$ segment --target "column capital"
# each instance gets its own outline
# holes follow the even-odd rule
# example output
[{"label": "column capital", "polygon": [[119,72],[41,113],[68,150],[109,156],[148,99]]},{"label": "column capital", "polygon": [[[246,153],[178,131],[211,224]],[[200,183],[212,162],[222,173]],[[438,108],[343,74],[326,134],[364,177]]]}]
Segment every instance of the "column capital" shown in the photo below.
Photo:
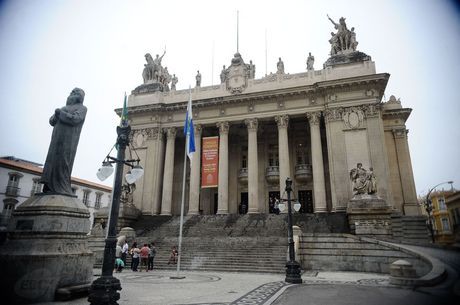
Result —
[{"label": "column capital", "polygon": [[340,121],[342,120],[343,108],[339,107],[340,108],[331,108],[327,109],[324,111],[326,122]]},{"label": "column capital", "polygon": [[281,115],[275,116],[275,120],[277,124],[279,129],[282,128],[287,128],[289,124],[289,116],[285,114],[283,115]]},{"label": "column capital", "polygon": [[153,127],[149,128],[145,128],[148,139],[157,140],[160,136],[162,131],[160,127]]},{"label": "column capital", "polygon": [[228,121],[223,121],[225,122],[217,122],[216,125],[219,129],[219,133],[222,134],[228,134],[229,130],[229,128],[230,126]]},{"label": "column capital", "polygon": [[382,107],[378,105],[374,105],[370,104],[371,105],[366,105],[362,106],[362,108],[367,118],[379,117],[381,112],[380,108]]},{"label": "column capital", "polygon": [[319,111],[315,112],[308,112],[307,111],[306,116],[311,126],[312,125],[318,125],[320,122],[321,112]]},{"label": "column capital", "polygon": [[195,136],[200,135],[201,137],[202,130],[202,126],[201,124],[197,124],[195,125],[194,126],[194,132]]},{"label": "column capital", "polygon": [[405,128],[398,128],[396,129],[392,129],[392,132],[395,139],[398,138],[406,138],[408,133],[408,130]]},{"label": "column capital", "polygon": [[250,119],[247,119],[243,122],[246,124],[248,131],[257,131],[258,127],[258,119],[254,118]]},{"label": "column capital", "polygon": [[174,139],[176,137],[177,129],[176,127],[169,127],[164,129],[167,135],[167,138],[170,139]]}]

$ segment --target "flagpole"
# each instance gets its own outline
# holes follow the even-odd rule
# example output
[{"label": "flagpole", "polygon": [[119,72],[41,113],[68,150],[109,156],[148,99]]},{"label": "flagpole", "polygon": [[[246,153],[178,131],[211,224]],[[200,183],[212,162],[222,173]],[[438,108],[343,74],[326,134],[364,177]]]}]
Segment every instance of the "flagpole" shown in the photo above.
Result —
[{"label": "flagpole", "polygon": [[188,137],[186,137],[185,146],[184,158],[183,175],[182,197],[181,204],[180,225],[179,234],[178,253],[178,257],[176,274],[176,278],[185,278],[179,276],[181,260],[182,252],[182,247],[181,249],[182,241],[183,222],[184,212],[185,190],[186,175],[187,155]]}]

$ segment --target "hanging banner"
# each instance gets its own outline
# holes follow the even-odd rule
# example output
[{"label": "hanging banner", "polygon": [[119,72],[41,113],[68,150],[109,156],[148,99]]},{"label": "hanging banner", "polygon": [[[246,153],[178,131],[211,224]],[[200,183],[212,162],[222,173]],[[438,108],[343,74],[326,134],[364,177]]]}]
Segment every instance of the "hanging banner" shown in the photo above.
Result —
[{"label": "hanging banner", "polygon": [[201,187],[203,188],[218,187],[218,158],[219,136],[213,137],[206,137],[202,138],[202,163],[201,178],[202,176]]}]

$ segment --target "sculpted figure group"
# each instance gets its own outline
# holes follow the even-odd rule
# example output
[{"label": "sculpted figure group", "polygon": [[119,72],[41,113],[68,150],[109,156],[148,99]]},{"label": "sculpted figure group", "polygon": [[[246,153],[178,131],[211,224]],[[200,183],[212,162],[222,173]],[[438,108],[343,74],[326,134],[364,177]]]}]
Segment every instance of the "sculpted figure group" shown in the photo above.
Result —
[{"label": "sculpted figure group", "polygon": [[368,171],[362,167],[362,163],[358,163],[356,168],[352,169],[350,172],[350,178],[353,184],[353,195],[365,194],[369,194],[369,195],[377,193],[376,179],[371,166]]},{"label": "sculpted figure group", "polygon": [[165,50],[161,57],[157,54],[155,59],[148,53],[144,56],[148,64],[144,64],[144,69],[142,74],[144,82],[144,84],[151,83],[161,83],[169,91],[169,84],[172,80],[174,82],[171,86],[171,90],[177,83],[177,77],[172,77],[169,73],[167,67],[162,68],[161,62],[166,52]]},{"label": "sculpted figure group", "polygon": [[334,22],[327,14],[328,18],[332,23],[337,31],[337,33],[331,32],[331,37],[329,41],[331,45],[331,56],[343,53],[345,51],[349,51],[351,52],[356,50],[358,43],[356,40],[356,34],[354,31],[354,27],[351,28],[351,30],[348,30],[344,17],[339,18],[339,23]]},{"label": "sculpted figure group", "polygon": [[232,58],[232,64],[228,69],[224,64],[220,76],[221,83],[225,83],[226,81],[229,77],[229,70],[231,66],[238,66],[242,65],[244,67],[246,75],[248,79],[254,79],[255,77],[255,66],[252,61],[251,59],[249,63],[249,64],[244,63],[244,61],[241,56],[240,53],[236,53],[235,52],[233,60]]}]

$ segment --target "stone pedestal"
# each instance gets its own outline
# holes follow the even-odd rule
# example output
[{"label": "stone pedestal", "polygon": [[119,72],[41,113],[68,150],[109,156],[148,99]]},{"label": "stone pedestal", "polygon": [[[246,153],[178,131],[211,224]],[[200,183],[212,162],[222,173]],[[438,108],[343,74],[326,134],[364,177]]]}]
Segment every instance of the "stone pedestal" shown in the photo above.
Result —
[{"label": "stone pedestal", "polygon": [[3,290],[2,301],[7,304],[46,302],[54,300],[57,289],[79,287],[89,286],[92,280],[93,254],[88,248],[87,239],[87,229],[89,225],[89,211],[81,201],[73,197],[58,195],[40,195],[29,198],[15,210],[8,227],[8,238],[0,249],[0,264],[2,268],[2,275],[0,279],[0,284]]},{"label": "stone pedestal", "polygon": [[357,235],[392,235],[391,224],[391,218],[392,208],[381,198],[375,195],[356,195],[348,202],[347,211],[350,229],[351,232]]}]

